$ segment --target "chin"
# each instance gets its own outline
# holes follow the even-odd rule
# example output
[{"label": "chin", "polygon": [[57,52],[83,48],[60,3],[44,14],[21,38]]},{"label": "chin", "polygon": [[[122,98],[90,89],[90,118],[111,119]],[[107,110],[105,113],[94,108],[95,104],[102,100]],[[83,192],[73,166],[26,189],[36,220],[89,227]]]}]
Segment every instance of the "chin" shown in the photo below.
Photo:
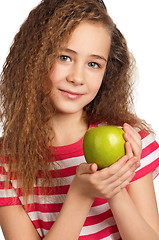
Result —
[{"label": "chin", "polygon": [[69,107],[71,108],[66,109],[65,107],[65,109],[59,108],[60,109],[57,108],[56,112],[62,114],[74,114],[78,113],[83,112],[83,109],[77,109],[76,107],[76,109]]}]

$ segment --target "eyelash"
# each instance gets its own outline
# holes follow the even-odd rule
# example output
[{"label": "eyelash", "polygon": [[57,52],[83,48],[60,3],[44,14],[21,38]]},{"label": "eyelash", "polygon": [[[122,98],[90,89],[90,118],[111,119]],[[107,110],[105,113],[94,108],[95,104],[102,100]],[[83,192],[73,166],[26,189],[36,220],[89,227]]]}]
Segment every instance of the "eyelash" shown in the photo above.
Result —
[{"label": "eyelash", "polygon": [[70,62],[71,58],[68,56],[64,55],[60,55],[59,58],[61,61],[66,62],[67,62],[68,58]]},{"label": "eyelash", "polygon": [[[95,69],[98,68],[100,68],[100,64],[99,64],[95,62],[89,62],[88,65],[89,66]],[[91,66],[92,63],[94,66]],[[96,67],[95,68],[95,66],[96,66]]]},{"label": "eyelash", "polygon": [[[71,58],[69,56],[65,55],[60,55],[59,58],[62,62],[69,62],[71,61]],[[101,67],[100,64],[99,64],[95,62],[90,62],[89,61],[88,66],[94,69],[100,68]],[[93,63],[93,67],[92,65]],[[69,58],[69,61],[68,60]]]}]

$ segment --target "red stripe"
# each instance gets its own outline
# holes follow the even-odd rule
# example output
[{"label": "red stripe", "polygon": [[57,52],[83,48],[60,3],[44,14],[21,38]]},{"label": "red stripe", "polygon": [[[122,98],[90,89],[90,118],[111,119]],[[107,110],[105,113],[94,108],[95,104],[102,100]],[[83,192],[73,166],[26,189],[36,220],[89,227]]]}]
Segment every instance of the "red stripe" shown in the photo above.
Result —
[{"label": "red stripe", "polygon": [[46,222],[42,220],[34,220],[33,223],[36,229],[41,228],[46,230],[50,230],[50,229],[52,226],[54,222],[53,221],[47,222]]},{"label": "red stripe", "polygon": [[[69,187],[69,185],[63,185],[65,186],[49,187],[45,187],[44,189],[41,187],[34,187],[34,195],[37,196],[41,195],[45,195],[45,193],[49,196],[54,195],[67,194]],[[21,188],[17,188],[15,189],[17,194],[19,197],[23,196],[22,194],[22,190]]]},{"label": "red stripe", "polygon": [[[58,203],[44,204],[46,203],[42,204],[36,202],[32,204],[28,204],[28,212],[30,212],[39,211],[44,213],[47,212],[52,212],[50,213],[56,212],[60,212],[60,211],[62,207],[63,203]],[[93,207],[102,205],[106,203],[108,201],[105,199],[96,198],[92,206]]]},{"label": "red stripe", "polygon": [[155,170],[159,165],[159,158],[157,158],[156,161],[153,162],[148,165],[137,171],[134,177],[131,182],[135,181],[145,176],[149,173]]},{"label": "red stripe", "polygon": [[56,161],[61,160],[63,160],[69,158],[78,157],[83,155],[83,150],[82,146],[83,142],[83,139],[81,139],[81,140],[73,144],[67,146],[63,146],[54,148],[55,147],[50,147],[52,151],[52,152],[55,156]]},{"label": "red stripe", "polygon": [[77,150],[79,151],[67,153],[64,154],[64,153],[60,155],[55,155],[55,159],[57,162],[63,160],[67,159],[72,158],[83,156],[83,148],[79,149]]},{"label": "red stripe", "polygon": [[6,198],[0,197],[0,206],[16,205],[21,205],[21,204],[20,200],[16,197],[4,197]]},{"label": "red stripe", "polygon": [[2,175],[6,175],[6,171],[5,171],[4,167],[0,166],[0,174]]},{"label": "red stripe", "polygon": [[91,234],[82,236],[79,237],[79,240],[94,240],[101,239],[105,237],[111,236],[111,234],[116,233],[118,233],[119,232],[117,226],[115,225],[113,226],[111,226],[104,229],[96,233]]},{"label": "red stripe", "polygon": [[[5,182],[4,181],[0,181],[0,189],[4,190],[5,188]],[[11,183],[9,182],[8,190],[9,189],[13,189]]]},{"label": "red stripe", "polygon": [[[54,195],[67,194],[69,187],[69,185],[63,185],[65,186],[50,187],[45,187],[46,194],[49,196]],[[45,194],[42,187],[35,187],[34,190],[34,194],[37,195],[45,195]]]},{"label": "red stripe", "polygon": [[145,130],[146,131],[142,130],[138,132],[141,137],[141,139],[143,139],[150,134]]},{"label": "red stripe", "polygon": [[51,175],[54,176],[56,175],[55,174],[57,175],[56,176],[63,177],[67,177],[72,176],[76,174],[76,170],[77,166],[73,166],[71,167],[70,167],[63,169],[56,170],[56,173],[53,172],[51,170]]},{"label": "red stripe", "polygon": [[100,223],[108,218],[112,217],[112,213],[110,209],[109,210],[100,214],[93,216],[89,216],[87,217],[85,222],[84,225],[84,226],[88,226]]},{"label": "red stripe", "polygon": [[[50,171],[52,178],[54,178],[67,177],[72,176],[76,174],[76,169],[78,165],[76,166],[69,167],[67,168],[54,170],[50,170]],[[38,173],[38,178],[42,178],[42,173],[40,169]]]},{"label": "red stripe", "polygon": [[62,203],[58,203],[46,204],[32,203],[34,204],[28,204],[27,207],[27,212],[34,212],[39,211],[43,213],[48,213],[48,212],[52,213],[56,213],[60,212],[63,204]]},{"label": "red stripe", "polygon": [[6,158],[0,157],[0,161],[2,164],[10,162],[9,161],[9,157],[4,157]]},{"label": "red stripe", "polygon": [[[96,233],[91,234],[87,235],[80,236],[79,239],[80,240],[95,240],[110,236],[110,235],[114,233],[118,233],[118,229],[116,225],[112,226],[110,226]],[[34,220],[33,223],[36,229],[41,228],[45,230],[51,230],[49,229],[53,226],[54,222],[54,221],[47,222],[40,220]]]},{"label": "red stripe", "polygon": [[147,156],[153,152],[154,151],[158,149],[159,147],[158,143],[155,141],[153,142],[143,149],[141,154],[141,158],[143,158]]},{"label": "red stripe", "polygon": [[93,204],[92,203],[92,207],[93,207],[105,204],[106,202],[107,204],[107,200],[105,199],[99,198],[95,198],[95,200]]}]

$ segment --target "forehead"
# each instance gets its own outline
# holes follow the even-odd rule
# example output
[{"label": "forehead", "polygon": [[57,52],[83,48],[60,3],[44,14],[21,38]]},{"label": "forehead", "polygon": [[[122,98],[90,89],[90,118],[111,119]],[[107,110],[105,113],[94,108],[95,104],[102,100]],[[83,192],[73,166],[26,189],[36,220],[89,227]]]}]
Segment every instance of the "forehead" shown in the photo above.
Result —
[{"label": "forehead", "polygon": [[78,52],[79,51],[80,52],[82,48],[83,50],[84,51],[89,52],[89,50],[92,54],[92,51],[106,52],[109,50],[110,46],[111,38],[109,32],[106,27],[101,23],[83,22],[76,26],[76,27],[72,32],[67,42],[66,44],[65,42],[65,47],[72,48],[70,49],[74,49]]}]

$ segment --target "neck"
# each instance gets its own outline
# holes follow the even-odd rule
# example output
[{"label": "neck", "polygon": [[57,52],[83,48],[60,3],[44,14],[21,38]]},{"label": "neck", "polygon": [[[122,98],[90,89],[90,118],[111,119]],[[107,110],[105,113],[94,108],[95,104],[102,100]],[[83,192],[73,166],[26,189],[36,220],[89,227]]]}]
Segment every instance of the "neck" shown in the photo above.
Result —
[{"label": "neck", "polygon": [[62,114],[58,113],[51,119],[49,124],[53,130],[50,136],[51,139],[50,144],[54,146],[62,146],[71,144],[76,142],[80,140],[84,135],[88,128],[88,126],[83,116],[83,113],[71,114]]}]

